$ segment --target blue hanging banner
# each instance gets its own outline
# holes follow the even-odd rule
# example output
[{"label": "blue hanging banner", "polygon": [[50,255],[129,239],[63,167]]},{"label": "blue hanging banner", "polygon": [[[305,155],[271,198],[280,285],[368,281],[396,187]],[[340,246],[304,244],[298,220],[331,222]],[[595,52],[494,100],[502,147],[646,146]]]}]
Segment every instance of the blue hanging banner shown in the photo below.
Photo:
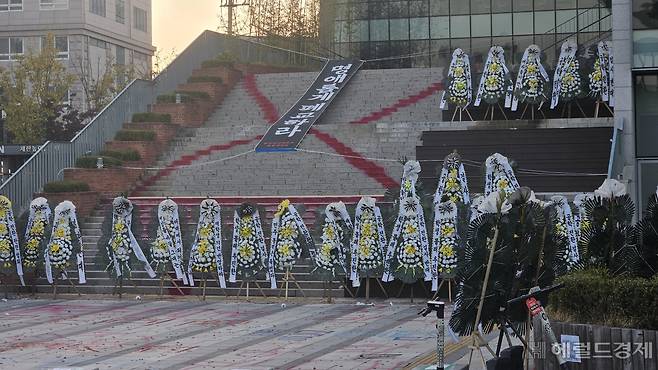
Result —
[{"label": "blue hanging banner", "polygon": [[324,66],[313,83],[301,98],[281,117],[271,126],[256,147],[255,152],[269,152],[294,151],[301,142],[312,126],[320,117],[342,89],[359,69],[363,63],[361,60],[330,60]]}]

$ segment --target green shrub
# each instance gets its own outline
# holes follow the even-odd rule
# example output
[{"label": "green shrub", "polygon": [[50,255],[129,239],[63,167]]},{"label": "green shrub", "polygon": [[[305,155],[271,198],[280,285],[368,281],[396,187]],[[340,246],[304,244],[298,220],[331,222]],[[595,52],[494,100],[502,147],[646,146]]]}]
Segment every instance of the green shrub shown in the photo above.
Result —
[{"label": "green shrub", "polygon": [[132,119],[132,123],[147,122],[156,122],[171,123],[171,116],[168,114],[162,114],[150,112],[144,113],[137,113],[133,114]]},{"label": "green shrub", "polygon": [[222,66],[232,68],[234,64],[238,62],[238,59],[232,54],[228,52],[223,52],[213,59],[211,60],[205,61],[202,63],[202,67],[205,68],[219,67]]},{"label": "green shrub", "polygon": [[658,330],[658,274],[650,279],[638,277],[618,276],[612,276],[606,269],[598,268],[592,268],[573,272],[558,279],[566,285],[550,295],[549,310],[558,318],[573,322]]},{"label": "green shrub", "polygon": [[222,83],[223,81],[221,77],[215,76],[193,76],[189,78],[188,78],[187,82],[190,83],[203,82]]},{"label": "green shrub", "polygon": [[43,190],[44,193],[54,193],[77,192],[82,192],[90,190],[88,183],[77,181],[65,180],[61,181],[50,182],[45,184]]},{"label": "green shrub", "polygon": [[125,129],[117,132],[115,136],[115,140],[120,141],[154,141],[156,136],[154,131],[146,130],[125,130]]},{"label": "green shrub", "polygon": [[[76,159],[75,166],[79,168],[97,168],[97,162],[98,156],[83,156]],[[103,164],[105,168],[114,167],[119,167],[124,163],[119,159],[112,157],[100,156],[103,160]]]},{"label": "green shrub", "polygon": [[124,161],[137,161],[141,159],[140,153],[134,150],[125,150],[121,151],[109,150],[104,150],[99,153],[102,156],[115,158]]}]

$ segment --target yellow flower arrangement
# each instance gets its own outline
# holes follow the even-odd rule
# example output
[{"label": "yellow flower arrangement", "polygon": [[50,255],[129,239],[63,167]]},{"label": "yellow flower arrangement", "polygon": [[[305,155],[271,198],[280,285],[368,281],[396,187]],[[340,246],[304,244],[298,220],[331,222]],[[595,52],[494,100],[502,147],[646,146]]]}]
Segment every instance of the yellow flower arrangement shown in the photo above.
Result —
[{"label": "yellow flower arrangement", "polygon": [[499,180],[497,185],[500,190],[506,190],[509,186],[509,182],[508,180],[503,178]]},{"label": "yellow flower arrangement", "polygon": [[536,64],[529,64],[527,67],[527,72],[530,73],[536,73],[538,70],[538,68]]},{"label": "yellow flower arrangement", "polygon": [[453,257],[454,255],[454,250],[452,246],[448,244],[442,244],[440,248],[440,253],[445,256],[448,257]]},{"label": "yellow flower arrangement", "polygon": [[207,239],[202,239],[199,241],[198,248],[198,253],[199,255],[203,255],[208,252],[209,243]]},{"label": "yellow flower arrangement", "polygon": [[240,228],[239,232],[241,237],[244,238],[250,238],[253,234],[253,229],[249,223],[245,221],[244,220],[245,223],[240,226]]},{"label": "yellow flower arrangement", "polygon": [[447,224],[444,224],[443,226],[442,224],[440,230],[441,236],[449,236],[453,235],[455,231],[455,227],[451,225]]},{"label": "yellow flower arrangement", "polygon": [[0,234],[4,234],[7,233],[8,229],[6,224],[4,223],[0,223]]},{"label": "yellow flower arrangement", "polygon": [[364,223],[363,222],[361,233],[363,237],[371,237],[374,233],[374,228],[372,223],[368,222]]},{"label": "yellow flower arrangement", "polygon": [[418,229],[414,224],[408,223],[405,228],[404,232],[409,235],[416,233]]},{"label": "yellow flower arrangement", "polygon": [[53,253],[58,253],[60,249],[60,245],[56,243],[53,243],[50,248],[50,252]]},{"label": "yellow flower arrangement", "polygon": [[114,230],[116,233],[120,233],[124,231],[125,227],[124,223],[120,220],[116,222],[114,226]]},{"label": "yellow flower arrangement", "polygon": [[335,231],[333,227],[334,226],[328,225],[327,226],[324,231],[327,238],[332,239],[335,237]]},{"label": "yellow flower arrangement", "polygon": [[454,76],[459,77],[463,76],[464,74],[464,68],[460,66],[456,66],[453,71]]},{"label": "yellow flower arrangement", "polygon": [[199,233],[200,237],[204,238],[208,238],[210,236],[211,230],[211,225],[207,225],[200,228]]},{"label": "yellow flower arrangement", "polygon": [[324,243],[321,248],[321,254],[328,257],[330,255],[333,248],[331,244],[327,243]]},{"label": "yellow flower arrangement", "polygon": [[0,241],[0,252],[5,253],[7,253],[11,251],[11,243],[6,239]]},{"label": "yellow flower arrangement", "polygon": [[66,231],[63,226],[62,228],[61,226],[59,227],[57,227],[55,231],[55,237],[60,238],[64,238],[66,234]]},{"label": "yellow flower arrangement", "polygon": [[239,246],[238,251],[239,254],[242,259],[249,259],[255,254],[254,250],[250,245],[246,244],[243,244]]},{"label": "yellow flower arrangement", "polygon": [[282,238],[293,238],[295,237],[297,233],[293,225],[292,224],[288,224],[288,225],[283,226],[280,231],[280,234]]},{"label": "yellow flower arrangement", "polygon": [[31,234],[40,234],[44,232],[44,226],[43,222],[35,222],[32,226],[32,227],[30,231]]},{"label": "yellow flower arrangement", "polygon": [[277,210],[275,214],[275,216],[279,217],[288,209],[290,205],[290,201],[287,199],[285,199],[279,204]]},{"label": "yellow flower arrangement", "polygon": [[38,240],[33,238],[34,239],[30,239],[27,244],[28,249],[36,249],[38,247],[39,243],[39,241]]},{"label": "yellow flower arrangement", "polygon": [[412,245],[406,245],[405,248],[405,253],[408,255],[412,255],[416,254],[417,250],[416,246]]},{"label": "yellow flower arrangement", "polygon": [[499,71],[500,69],[500,65],[498,63],[494,62],[495,63],[491,63],[489,67],[489,71],[494,73]]}]

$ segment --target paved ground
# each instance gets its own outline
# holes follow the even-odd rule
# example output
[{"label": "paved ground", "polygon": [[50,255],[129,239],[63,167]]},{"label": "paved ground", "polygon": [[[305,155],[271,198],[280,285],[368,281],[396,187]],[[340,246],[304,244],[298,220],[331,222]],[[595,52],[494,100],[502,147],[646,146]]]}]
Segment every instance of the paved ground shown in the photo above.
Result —
[{"label": "paved ground", "polygon": [[82,368],[87,369],[230,369],[399,369],[416,364],[434,350],[435,332],[433,319],[416,316],[421,305],[381,302],[373,306],[357,305],[352,302],[332,304],[288,303],[284,308],[280,303],[258,303],[211,301],[61,300],[23,300],[0,301],[0,369]]}]

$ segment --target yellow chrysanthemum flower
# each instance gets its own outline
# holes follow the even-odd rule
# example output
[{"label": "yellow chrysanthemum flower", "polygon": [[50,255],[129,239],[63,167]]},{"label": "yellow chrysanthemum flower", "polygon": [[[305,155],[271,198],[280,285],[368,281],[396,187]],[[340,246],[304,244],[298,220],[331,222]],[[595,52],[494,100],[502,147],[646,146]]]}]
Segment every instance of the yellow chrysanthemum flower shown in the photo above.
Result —
[{"label": "yellow chrysanthemum flower", "polygon": [[199,241],[198,250],[198,254],[203,255],[207,253],[209,245],[208,241],[204,239],[203,239]]},{"label": "yellow chrysanthemum flower", "polygon": [[538,69],[537,65],[533,64],[531,64],[527,66],[527,72],[530,73],[535,73],[539,70]]},{"label": "yellow chrysanthemum flower", "polygon": [[446,189],[449,190],[459,190],[459,185],[458,181],[454,178],[451,177],[447,179],[446,184]]},{"label": "yellow chrysanthemum flower", "polygon": [[211,227],[210,225],[206,225],[208,226],[201,227],[199,231],[200,237],[204,238],[208,238],[210,235],[211,231]]},{"label": "yellow chrysanthemum flower", "polygon": [[326,257],[327,257],[330,255],[333,248],[331,244],[327,243],[324,243],[321,248],[321,254]]},{"label": "yellow chrysanthemum flower", "polygon": [[290,205],[290,201],[288,199],[284,199],[279,205],[276,214],[275,212],[275,216],[279,216],[279,217],[287,210]]},{"label": "yellow chrysanthemum flower", "polygon": [[254,254],[254,250],[251,246],[247,244],[244,244],[239,246],[238,251],[239,254],[242,259],[247,259],[251,258]]},{"label": "yellow chrysanthemum flower", "polygon": [[407,224],[405,228],[404,232],[408,235],[416,233],[418,229],[417,228],[415,225],[411,224]]},{"label": "yellow chrysanthemum flower", "polygon": [[6,239],[0,241],[0,252],[6,253],[11,251],[11,243]]},{"label": "yellow chrysanthemum flower", "polygon": [[406,191],[409,191],[411,189],[412,185],[411,181],[408,179],[404,182],[403,186]]},{"label": "yellow chrysanthemum flower", "polygon": [[125,227],[125,226],[122,221],[118,221],[114,226],[114,231],[118,233],[124,232],[123,231]]},{"label": "yellow chrysanthemum flower", "polygon": [[66,230],[62,227],[57,227],[55,231],[55,236],[58,238],[62,238],[66,236]]},{"label": "yellow chrysanthemum flower", "polygon": [[253,228],[249,225],[242,225],[240,228],[239,232],[241,237],[244,238],[250,238],[253,234]]},{"label": "yellow chrysanthemum flower", "polygon": [[35,234],[41,234],[44,230],[44,224],[41,222],[35,222],[30,230],[30,233]]},{"label": "yellow chrysanthemum flower", "polygon": [[30,239],[27,244],[27,248],[30,249],[36,249],[38,247],[39,243],[40,242],[36,239]]},{"label": "yellow chrysanthemum flower", "polygon": [[363,243],[360,243],[359,250],[360,259],[361,258],[367,258],[371,255],[371,251],[367,244]]},{"label": "yellow chrysanthemum flower", "polygon": [[502,190],[503,190],[507,189],[509,185],[509,181],[506,179],[500,179],[498,182],[498,188]]},{"label": "yellow chrysanthemum flower", "polygon": [[454,255],[454,250],[452,246],[448,244],[443,244],[440,248],[440,253],[445,256],[449,257],[453,257]]},{"label": "yellow chrysanthemum flower", "polygon": [[0,223],[0,234],[4,234],[7,233],[8,229],[6,224],[4,223]]},{"label": "yellow chrysanthemum flower", "polygon": [[284,238],[291,238],[295,236],[296,236],[296,232],[295,228],[291,225],[287,225],[283,227],[282,227],[280,231],[280,235]]},{"label": "yellow chrysanthemum flower", "polygon": [[405,246],[405,253],[408,255],[412,255],[416,254],[417,250],[416,246],[410,244]]},{"label": "yellow chrysanthemum flower", "polygon": [[278,249],[279,249],[279,253],[285,256],[292,254],[292,249],[290,244],[289,243],[285,243],[285,244],[280,245]]},{"label": "yellow chrysanthemum flower", "polygon": [[50,246],[50,251],[51,253],[55,253],[59,252],[60,248],[61,248],[59,244],[55,243]]},{"label": "yellow chrysanthemum flower", "polygon": [[491,63],[489,67],[489,71],[494,73],[499,71],[500,69],[500,65],[498,63],[494,62],[495,63]]},{"label": "yellow chrysanthemum flower", "polygon": [[374,228],[372,224],[370,223],[365,223],[362,225],[362,229],[361,234],[365,237],[371,237],[374,233]]},{"label": "yellow chrysanthemum flower", "polygon": [[448,225],[446,224],[441,226],[440,231],[442,236],[448,236],[452,235],[455,231],[455,229],[452,225]]},{"label": "yellow chrysanthemum flower", "polygon": [[459,77],[463,76],[464,72],[464,68],[460,66],[458,66],[454,68],[453,72],[454,76]]},{"label": "yellow chrysanthemum flower", "polygon": [[328,225],[325,229],[325,234],[327,238],[333,239],[335,235],[335,231],[333,227],[334,226]]}]

